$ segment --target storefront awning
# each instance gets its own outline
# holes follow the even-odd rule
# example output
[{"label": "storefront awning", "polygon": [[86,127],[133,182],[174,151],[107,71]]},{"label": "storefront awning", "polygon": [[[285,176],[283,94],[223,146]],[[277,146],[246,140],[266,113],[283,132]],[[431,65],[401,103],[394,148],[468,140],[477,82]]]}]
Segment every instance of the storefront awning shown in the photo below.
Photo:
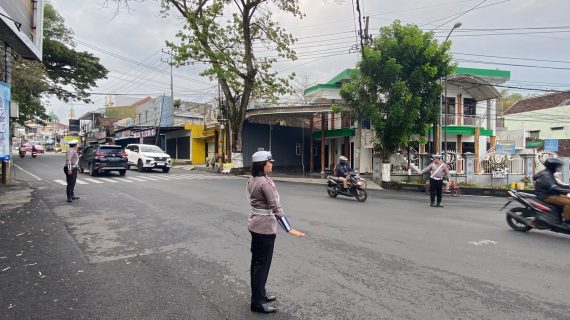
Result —
[{"label": "storefront awning", "polygon": [[465,74],[451,74],[446,79],[448,85],[453,85],[461,88],[466,91],[477,101],[491,100],[492,99],[500,98],[502,96],[500,94],[494,86],[482,78],[477,76]]}]

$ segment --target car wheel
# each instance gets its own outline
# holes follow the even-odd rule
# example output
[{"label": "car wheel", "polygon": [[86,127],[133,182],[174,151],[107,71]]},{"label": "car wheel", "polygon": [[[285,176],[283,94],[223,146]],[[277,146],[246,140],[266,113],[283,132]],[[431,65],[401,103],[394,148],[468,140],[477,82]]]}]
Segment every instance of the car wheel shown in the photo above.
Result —
[{"label": "car wheel", "polygon": [[126,169],[124,170],[119,170],[119,174],[122,176],[124,176],[126,173]]},{"label": "car wheel", "polygon": [[165,167],[163,168],[162,169],[163,173],[167,173],[171,170],[170,169],[169,167]]},{"label": "car wheel", "polygon": [[90,176],[96,176],[97,174],[97,170],[95,168],[93,163],[90,163],[89,166],[89,172]]},{"label": "car wheel", "polygon": [[144,170],[143,164],[142,160],[139,159],[137,163],[137,169],[139,172],[143,172]]}]

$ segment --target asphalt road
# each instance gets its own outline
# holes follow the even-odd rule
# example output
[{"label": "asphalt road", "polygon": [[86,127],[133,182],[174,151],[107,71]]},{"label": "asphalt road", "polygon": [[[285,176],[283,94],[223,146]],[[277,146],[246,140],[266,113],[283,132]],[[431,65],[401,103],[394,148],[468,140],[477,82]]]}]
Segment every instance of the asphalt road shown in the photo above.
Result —
[{"label": "asphalt road", "polygon": [[292,225],[308,235],[300,240],[279,231],[267,289],[278,296],[276,315],[256,315],[249,311],[249,285],[250,237],[246,227],[248,207],[245,194],[245,179],[174,169],[170,173],[129,171],[124,179],[116,174],[93,178],[81,173],[75,193],[82,198],[70,204],[65,201],[65,186],[54,180],[65,180],[62,170],[63,155],[46,154],[36,158],[16,159],[16,177],[22,186],[30,185],[31,189],[21,189],[20,196],[31,198],[29,203],[7,209],[4,219],[0,261],[1,278],[0,319],[404,319],[570,319],[570,237],[542,231],[512,232],[499,210],[506,199],[482,197],[444,197],[444,208],[430,208],[425,194],[387,191],[371,191],[365,204],[346,198],[330,199],[321,185],[277,182],[282,202]]}]

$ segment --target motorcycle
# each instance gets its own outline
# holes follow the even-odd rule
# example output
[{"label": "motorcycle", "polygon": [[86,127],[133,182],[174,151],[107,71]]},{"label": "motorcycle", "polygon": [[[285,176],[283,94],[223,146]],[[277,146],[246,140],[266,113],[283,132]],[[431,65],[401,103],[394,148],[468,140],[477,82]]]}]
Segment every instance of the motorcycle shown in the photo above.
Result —
[{"label": "motorcycle", "polygon": [[24,158],[26,154],[26,150],[25,147],[21,147],[17,150],[19,151],[19,156],[22,158]]},{"label": "motorcycle", "polygon": [[336,177],[328,175],[327,180],[327,192],[330,197],[333,198],[337,197],[339,195],[350,197],[354,197],[360,202],[364,202],[367,198],[366,185],[366,181],[355,171],[351,171],[347,178],[348,185],[348,189],[344,189],[342,182],[336,179]]},{"label": "motorcycle", "polygon": [[506,211],[506,220],[508,225],[514,230],[521,232],[526,232],[534,228],[541,230],[547,230],[558,233],[570,234],[570,224],[563,223],[561,216],[562,208],[539,200],[536,195],[514,190],[507,191],[511,198],[500,210],[501,212],[515,200],[523,206],[511,208]]},{"label": "motorcycle", "polygon": [[31,154],[32,158],[36,158],[37,154],[37,151],[33,149],[32,148]]}]

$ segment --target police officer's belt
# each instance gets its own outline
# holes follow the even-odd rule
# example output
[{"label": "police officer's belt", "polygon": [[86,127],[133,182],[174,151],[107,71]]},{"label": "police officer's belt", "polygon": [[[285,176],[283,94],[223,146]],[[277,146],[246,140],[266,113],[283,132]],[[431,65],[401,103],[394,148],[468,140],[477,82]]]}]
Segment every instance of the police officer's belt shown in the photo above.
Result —
[{"label": "police officer's belt", "polygon": [[251,213],[255,214],[256,215],[264,215],[268,216],[275,215],[273,211],[270,209],[260,209],[251,207]]}]

